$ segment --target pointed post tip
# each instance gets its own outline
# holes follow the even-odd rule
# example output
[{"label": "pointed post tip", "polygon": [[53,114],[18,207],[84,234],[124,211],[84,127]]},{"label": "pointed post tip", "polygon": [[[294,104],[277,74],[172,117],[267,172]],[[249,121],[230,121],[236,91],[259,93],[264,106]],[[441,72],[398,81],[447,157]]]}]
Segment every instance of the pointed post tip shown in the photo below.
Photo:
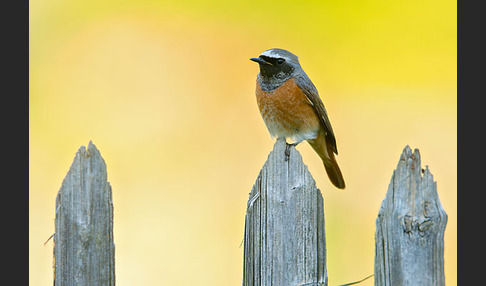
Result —
[{"label": "pointed post tip", "polygon": [[415,148],[412,152],[412,148],[407,144],[404,148],[401,155],[400,159],[406,161],[406,160],[411,158],[413,160],[420,160],[420,152],[418,148]]},{"label": "pointed post tip", "polygon": [[91,139],[88,144],[87,151],[88,149],[89,153],[99,152],[99,151],[95,145],[93,143]]}]

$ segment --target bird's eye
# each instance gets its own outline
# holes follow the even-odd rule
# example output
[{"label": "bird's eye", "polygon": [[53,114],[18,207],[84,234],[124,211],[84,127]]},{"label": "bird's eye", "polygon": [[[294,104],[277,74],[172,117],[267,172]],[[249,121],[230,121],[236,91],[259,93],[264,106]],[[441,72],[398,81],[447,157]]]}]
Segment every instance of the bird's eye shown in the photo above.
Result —
[{"label": "bird's eye", "polygon": [[278,65],[280,65],[284,63],[286,61],[282,58],[278,58],[280,59],[276,59],[278,60],[276,61]]}]

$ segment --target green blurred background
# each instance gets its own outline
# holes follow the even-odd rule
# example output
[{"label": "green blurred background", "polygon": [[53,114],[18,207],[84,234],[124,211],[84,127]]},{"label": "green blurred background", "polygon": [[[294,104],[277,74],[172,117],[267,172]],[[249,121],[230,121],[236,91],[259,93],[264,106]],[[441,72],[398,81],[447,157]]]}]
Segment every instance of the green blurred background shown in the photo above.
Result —
[{"label": "green blurred background", "polygon": [[[42,245],[54,231],[55,197],[79,147],[93,140],[107,163],[108,179],[113,187],[117,285],[241,285],[244,217],[249,191],[274,144],[258,112],[254,91],[258,65],[248,60],[269,48],[280,47],[297,54],[303,67],[318,89],[327,109],[336,135],[339,152],[338,160],[347,184],[346,190],[340,192],[330,184],[319,158],[305,142],[297,146],[324,196],[328,258],[327,263],[330,286],[357,280],[373,273],[375,220],[393,171],[405,145],[420,149],[423,166],[428,164],[437,182],[440,199],[449,217],[445,235],[446,285],[457,285],[457,143],[457,79],[457,1],[444,0],[418,1],[196,1],[192,0],[156,1],[31,0],[30,4],[29,205],[29,263],[30,285],[53,285],[52,242]],[[361,285],[374,285],[371,279]]]}]

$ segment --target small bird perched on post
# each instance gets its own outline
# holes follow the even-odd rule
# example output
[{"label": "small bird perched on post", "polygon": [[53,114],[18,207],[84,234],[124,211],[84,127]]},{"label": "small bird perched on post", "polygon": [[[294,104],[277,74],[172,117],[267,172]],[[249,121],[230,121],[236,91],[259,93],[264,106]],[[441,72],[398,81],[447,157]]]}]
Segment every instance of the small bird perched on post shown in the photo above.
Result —
[{"label": "small bird perched on post", "polygon": [[259,57],[249,59],[258,63],[261,71],[257,76],[256,95],[258,106],[263,119],[271,136],[287,138],[295,141],[292,145],[296,145],[304,140],[308,142],[320,157],[330,180],[337,188],[344,189],[345,183],[334,154],[338,155],[335,136],[326,110],[316,88],[300,65],[297,56],[286,50],[274,48],[264,51]]}]

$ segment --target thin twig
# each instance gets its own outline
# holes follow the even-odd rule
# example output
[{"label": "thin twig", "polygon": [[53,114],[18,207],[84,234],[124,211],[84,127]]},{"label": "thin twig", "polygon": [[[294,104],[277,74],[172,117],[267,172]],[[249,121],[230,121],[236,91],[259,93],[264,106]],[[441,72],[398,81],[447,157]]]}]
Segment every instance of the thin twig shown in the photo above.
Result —
[{"label": "thin twig", "polygon": [[44,246],[48,243],[51,238],[54,238],[52,237],[56,234],[54,232],[46,241],[44,244]]},{"label": "thin twig", "polygon": [[345,284],[339,285],[340,286],[347,286],[356,284],[360,283],[373,276],[375,275],[373,274],[370,275],[361,280]]}]

